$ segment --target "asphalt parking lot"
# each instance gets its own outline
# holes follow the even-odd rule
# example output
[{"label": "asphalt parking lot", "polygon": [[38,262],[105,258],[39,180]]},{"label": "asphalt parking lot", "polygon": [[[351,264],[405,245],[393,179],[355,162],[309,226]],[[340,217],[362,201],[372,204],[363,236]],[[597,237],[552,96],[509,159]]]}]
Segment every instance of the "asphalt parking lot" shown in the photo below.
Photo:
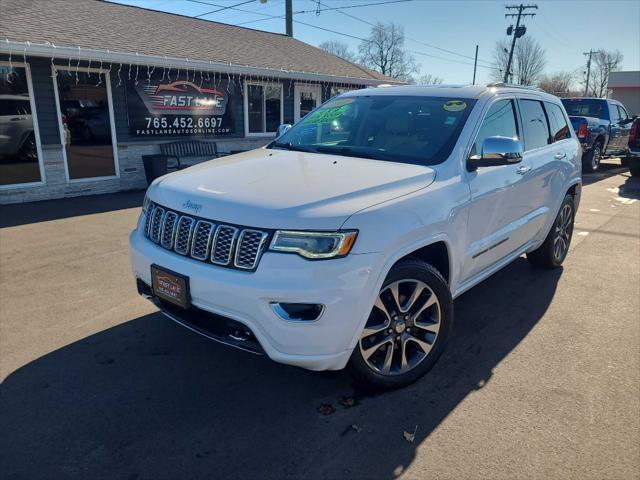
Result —
[{"label": "asphalt parking lot", "polygon": [[[640,183],[615,161],[605,162],[601,174],[587,176],[570,254],[561,270],[535,270],[522,258],[455,301],[456,322],[450,346],[429,376],[405,390],[369,397],[354,390],[346,373],[319,374],[281,365],[210,342],[168,321],[137,294],[129,266],[127,239],[139,213],[143,193],[137,192],[0,208],[0,477],[6,479],[60,478],[125,479],[228,478],[273,479],[403,478],[500,479],[531,478],[621,479],[640,478]],[[327,416],[318,412],[323,403],[336,409]],[[416,432],[411,443],[403,432]]]}]

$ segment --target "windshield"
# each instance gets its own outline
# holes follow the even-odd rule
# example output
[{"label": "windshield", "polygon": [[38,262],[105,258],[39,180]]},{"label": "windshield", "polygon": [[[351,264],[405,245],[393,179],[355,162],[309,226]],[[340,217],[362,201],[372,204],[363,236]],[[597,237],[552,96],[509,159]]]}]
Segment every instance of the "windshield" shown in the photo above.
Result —
[{"label": "windshield", "polygon": [[366,158],[424,165],[432,165],[443,162],[449,155],[475,102],[471,99],[457,99],[438,97],[401,96],[373,96],[339,97],[328,102],[310,113],[268,147]]},{"label": "windshield", "polygon": [[584,116],[604,119],[608,118],[603,108],[606,104],[606,101],[595,99],[587,99],[574,98],[570,99],[562,99],[562,102],[569,116]]}]

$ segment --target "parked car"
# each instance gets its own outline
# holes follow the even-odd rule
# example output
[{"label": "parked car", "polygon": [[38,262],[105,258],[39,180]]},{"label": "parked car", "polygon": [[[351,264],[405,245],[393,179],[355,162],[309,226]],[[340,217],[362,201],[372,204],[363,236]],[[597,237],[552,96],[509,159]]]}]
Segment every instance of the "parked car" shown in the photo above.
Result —
[{"label": "parked car", "polygon": [[266,147],[198,165],[154,180],[148,190],[137,227],[130,237],[132,265],[139,292],[154,301],[167,317],[209,338],[255,353],[265,353],[273,360],[314,370],[337,370],[347,366],[359,383],[374,389],[397,388],[415,381],[431,368],[445,347],[453,321],[453,299],[525,253],[532,264],[551,268],[560,266],[567,255],[581,191],[581,150],[560,99],[536,90],[493,84],[489,86],[445,87],[400,86],[348,92],[318,107]]},{"label": "parked car", "polygon": [[38,161],[35,137],[33,128],[30,101],[27,95],[20,95],[2,94],[0,97],[0,158],[10,158],[29,162]]},{"label": "parked car", "polygon": [[623,105],[615,100],[607,99],[577,97],[575,98],[563,98],[562,101],[583,149],[583,172],[590,173],[597,171],[602,157],[619,157],[624,161],[627,154],[627,145],[632,121]]},{"label": "parked car", "polygon": [[640,125],[639,127],[640,118],[635,117],[631,128],[628,145],[629,149],[627,160],[628,165],[632,176],[640,176]]}]

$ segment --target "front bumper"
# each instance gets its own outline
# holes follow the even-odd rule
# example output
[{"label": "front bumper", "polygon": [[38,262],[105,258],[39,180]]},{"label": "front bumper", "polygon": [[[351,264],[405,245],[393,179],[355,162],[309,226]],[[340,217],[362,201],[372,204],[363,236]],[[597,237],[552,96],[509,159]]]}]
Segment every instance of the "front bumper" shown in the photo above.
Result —
[{"label": "front bumper", "polygon": [[[191,304],[199,309],[234,320],[247,326],[263,350],[272,360],[313,370],[332,370],[344,368],[375,301],[383,259],[381,254],[352,254],[344,258],[321,261],[308,261],[296,255],[268,252],[263,255],[256,272],[247,272],[218,267],[182,256],[158,246],[144,237],[139,230],[134,230],[130,236],[131,258],[134,275],[147,285],[151,284],[150,265],[155,264],[189,277]],[[271,306],[272,302],[317,303],[325,306],[323,314],[316,321],[286,321],[276,314]]]}]

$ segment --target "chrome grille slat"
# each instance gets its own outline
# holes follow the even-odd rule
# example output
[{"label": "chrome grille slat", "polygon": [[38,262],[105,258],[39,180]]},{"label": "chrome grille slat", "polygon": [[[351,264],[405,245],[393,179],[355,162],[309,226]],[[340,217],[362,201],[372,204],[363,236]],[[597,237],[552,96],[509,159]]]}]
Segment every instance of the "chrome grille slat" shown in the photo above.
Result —
[{"label": "chrome grille slat", "polygon": [[174,250],[178,253],[182,255],[187,255],[189,251],[189,247],[195,222],[194,218],[187,216],[181,216],[178,222],[178,228],[176,234],[175,245]]},{"label": "chrome grille slat", "polygon": [[165,208],[152,202],[148,202],[143,227],[143,235],[163,248],[202,262],[212,263],[223,267],[251,271],[256,269],[269,238],[270,232],[256,229],[237,227],[182,214],[176,211]]},{"label": "chrome grille slat", "polygon": [[162,222],[164,215],[165,211],[161,206],[157,206],[153,208],[152,218],[152,222],[150,230],[149,237],[154,243],[159,243],[160,239],[161,230]]},{"label": "chrome grille slat", "polygon": [[236,251],[234,263],[236,267],[243,269],[251,269],[255,268],[267,238],[268,234],[262,231],[249,229],[244,229],[240,234]]},{"label": "chrome grille slat", "polygon": [[199,220],[196,224],[194,231],[193,240],[191,250],[191,257],[200,260],[205,261],[209,255],[209,251],[214,232],[214,224],[210,222]]},{"label": "chrome grille slat", "polygon": [[178,214],[171,211],[167,211],[164,217],[161,234],[161,245],[165,248],[170,249],[173,247],[173,243],[175,231],[176,224],[178,220]]},{"label": "chrome grille slat", "polygon": [[238,230],[237,228],[225,225],[219,225],[216,230],[212,248],[211,259],[212,262],[219,265],[229,265],[231,261],[233,252],[233,247],[238,234]]}]

